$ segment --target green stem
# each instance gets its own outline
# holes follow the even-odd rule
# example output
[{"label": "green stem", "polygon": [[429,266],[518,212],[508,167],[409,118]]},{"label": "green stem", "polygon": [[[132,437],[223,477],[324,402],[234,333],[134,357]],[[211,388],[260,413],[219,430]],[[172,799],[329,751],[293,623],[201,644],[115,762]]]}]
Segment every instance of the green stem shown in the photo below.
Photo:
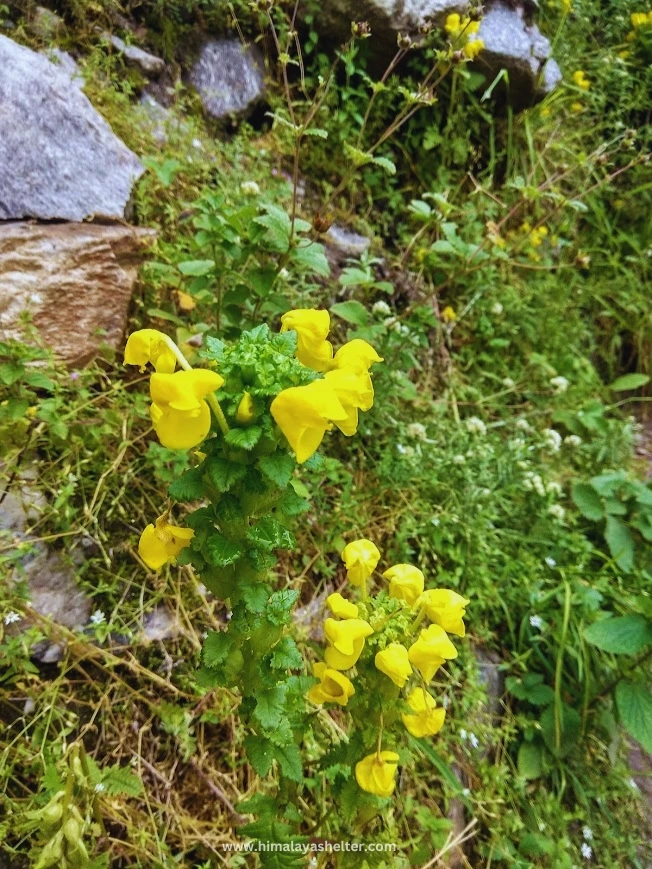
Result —
[{"label": "green stem", "polygon": [[561,690],[563,659],[567,632],[570,618],[571,600],[571,590],[567,581],[564,581],[565,591],[564,609],[562,627],[559,648],[557,656],[555,678],[555,705],[554,714],[555,736],[555,747],[558,752],[561,746],[561,715],[562,711],[561,704]]}]

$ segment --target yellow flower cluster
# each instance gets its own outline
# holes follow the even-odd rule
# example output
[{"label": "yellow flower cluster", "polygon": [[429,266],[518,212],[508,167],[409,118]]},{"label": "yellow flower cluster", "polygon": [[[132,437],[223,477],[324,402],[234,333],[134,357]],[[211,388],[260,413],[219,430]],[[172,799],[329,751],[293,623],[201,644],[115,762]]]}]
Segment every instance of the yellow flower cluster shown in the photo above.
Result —
[{"label": "yellow flower cluster", "polygon": [[591,82],[586,76],[585,72],[581,70],[578,70],[573,73],[572,78],[573,83],[578,87],[583,90],[588,91],[591,86]]},{"label": "yellow flower cluster", "polygon": [[[447,661],[457,657],[457,651],[447,634],[465,637],[465,628],[463,619],[469,600],[449,589],[424,589],[425,577],[421,569],[409,564],[396,564],[383,572],[389,597],[404,604],[407,612],[414,614],[412,629],[406,637],[406,645],[396,641],[390,642],[375,654],[374,666],[401,690],[414,678],[419,684],[413,684],[405,699],[410,711],[402,714],[402,721],[409,733],[418,738],[435,735],[444,724],[445,709],[438,707],[427,686],[439,668]],[[307,698],[317,704],[332,702],[345,706],[355,693],[354,684],[341,671],[355,667],[363,652],[366,639],[374,633],[372,625],[360,616],[360,607],[337,592],[328,597],[326,603],[333,616],[326,619],[324,629],[326,639],[325,662],[314,664],[313,672],[320,682],[308,691]],[[356,780],[363,790],[379,796],[390,796],[395,786],[394,778],[399,758],[394,751],[382,751],[379,749],[356,764]],[[376,569],[381,554],[371,540],[360,539],[346,545],[341,556],[346,568],[349,583],[361,588],[363,607],[367,613],[366,584]],[[419,629],[424,617],[432,622],[427,628]],[[380,631],[385,620],[375,626]]]},{"label": "yellow flower cluster", "polygon": [[632,13],[630,17],[631,24],[634,30],[645,27],[652,26],[652,10],[646,13],[642,12]]},{"label": "yellow flower cluster", "polygon": [[373,406],[374,394],[370,371],[372,364],[383,361],[371,345],[361,339],[355,339],[344,345],[334,354],[332,345],[327,339],[330,328],[330,314],[326,311],[311,309],[301,309],[288,312],[282,318],[282,332],[292,330],[297,334],[297,358],[303,365],[325,375],[303,386],[289,388],[280,392],[273,401],[270,408],[271,414],[295,453],[298,464],[307,461],[319,447],[326,432],[336,426],[348,437],[356,433],[360,411],[367,411]]},{"label": "yellow flower cluster", "polygon": [[464,44],[459,46],[464,55],[471,60],[475,59],[484,47],[484,43],[482,39],[468,39],[478,33],[480,25],[480,21],[473,21],[468,17],[463,17],[456,13],[452,13],[447,16],[444,27],[454,45],[462,40]]}]

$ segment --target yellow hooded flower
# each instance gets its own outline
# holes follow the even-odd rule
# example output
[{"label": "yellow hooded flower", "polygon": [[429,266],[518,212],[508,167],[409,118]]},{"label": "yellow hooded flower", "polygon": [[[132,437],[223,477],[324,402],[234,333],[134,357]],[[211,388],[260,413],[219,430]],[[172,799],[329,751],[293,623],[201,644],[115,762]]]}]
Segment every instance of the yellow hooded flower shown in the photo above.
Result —
[{"label": "yellow hooded flower", "polygon": [[461,637],[465,637],[465,626],[463,621],[466,606],[471,602],[454,591],[446,589],[431,589],[424,592],[417,601],[417,605],[423,605],[427,615],[434,623],[440,626],[447,632]]},{"label": "yellow hooded flower", "polygon": [[293,330],[297,333],[298,340],[297,345],[296,358],[305,366],[319,372],[328,370],[333,358],[333,349],[331,343],[326,340],[330,327],[330,316],[328,311],[313,309],[299,309],[288,312],[281,317],[281,332]]},{"label": "yellow hooded flower", "polygon": [[401,715],[403,722],[410,734],[418,738],[435,735],[440,731],[443,725],[446,713],[445,708],[437,708],[434,698],[426,691],[421,686],[412,690],[407,699],[408,704],[414,714],[405,713]]},{"label": "yellow hooded flower", "polygon": [[418,597],[423,593],[425,581],[422,571],[413,565],[405,564],[398,564],[393,566],[383,573],[383,577],[389,580],[389,597],[405,601],[410,605],[414,604]]},{"label": "yellow hooded flower", "polygon": [[356,619],[358,616],[358,606],[347,600],[339,593],[333,593],[327,597],[326,602],[334,616],[343,619]]},{"label": "yellow hooded flower", "polygon": [[398,643],[391,643],[383,650],[377,653],[375,657],[375,664],[376,668],[389,677],[399,688],[403,687],[412,674],[412,668],[408,656],[408,650],[402,645]]},{"label": "yellow hooded flower", "polygon": [[236,421],[241,424],[246,425],[254,419],[255,413],[254,403],[250,394],[245,391],[239,404],[236,413]]},{"label": "yellow hooded flower", "polygon": [[439,667],[447,661],[456,658],[458,653],[455,647],[448,637],[443,628],[438,625],[434,624],[421,631],[417,640],[408,650],[409,661],[418,669],[426,682],[430,681]]},{"label": "yellow hooded flower", "polygon": [[324,632],[329,645],[325,651],[326,664],[333,669],[340,670],[348,669],[356,664],[363,649],[365,638],[372,634],[373,630],[367,622],[359,618],[355,618],[339,621],[328,617],[324,625]]},{"label": "yellow hooded flower", "polygon": [[345,421],[348,415],[331,386],[323,379],[314,381],[304,386],[288,388],[280,392],[271,403],[270,412],[295,453],[297,462],[301,464],[309,459],[319,447],[326,431],[331,430],[333,421]]},{"label": "yellow hooded flower", "polygon": [[172,341],[164,333],[153,329],[143,329],[132,333],[127,340],[124,356],[124,363],[128,365],[138,365],[141,371],[145,371],[145,366],[149,363],[153,364],[157,373],[171,374],[175,371],[176,363],[176,357],[170,345]]},{"label": "yellow hooded flower", "polygon": [[367,539],[359,539],[348,544],[342,552],[341,557],[345,564],[349,581],[354,585],[361,586],[373,573],[380,559],[380,553],[374,543]]},{"label": "yellow hooded flower", "polygon": [[316,704],[322,704],[328,702],[336,703],[342,706],[347,705],[349,699],[355,692],[354,686],[348,678],[336,670],[328,668],[325,663],[317,663],[313,665],[313,675],[320,679],[320,683],[312,687],[307,693],[307,699]]},{"label": "yellow hooded flower", "polygon": [[373,406],[374,394],[371,378],[367,373],[357,373],[343,368],[330,371],[324,377],[325,381],[332,387],[347,415],[345,420],[335,421],[336,425],[345,436],[353,436],[357,431],[359,410],[367,411]]},{"label": "yellow hooded flower", "polygon": [[333,358],[332,369],[345,369],[359,373],[368,373],[371,366],[375,363],[382,362],[383,360],[369,343],[361,339],[354,339],[341,346]]},{"label": "yellow hooded flower", "polygon": [[399,756],[395,751],[382,751],[371,755],[367,756],[356,764],[355,769],[356,780],[360,788],[369,793],[382,797],[390,797],[395,787],[395,776],[398,764]]},{"label": "yellow hooded flower", "polygon": [[462,50],[465,56],[471,60],[475,59],[484,48],[485,46],[484,41],[481,39],[469,40],[464,46]]},{"label": "yellow hooded flower", "polygon": [[205,439],[210,429],[211,419],[209,407],[204,398],[224,384],[224,379],[215,372],[202,369],[181,370],[173,374],[152,374],[150,385],[150,394],[153,403],[150,408],[150,413],[157,436],[164,447],[175,449],[187,449],[195,446]]},{"label": "yellow hooded flower", "polygon": [[139,541],[138,550],[140,556],[146,565],[153,570],[158,570],[169,560],[177,557],[181,550],[189,545],[194,533],[192,529],[179,527],[168,523],[167,513],[156,519],[155,524],[149,524],[142,533]]}]

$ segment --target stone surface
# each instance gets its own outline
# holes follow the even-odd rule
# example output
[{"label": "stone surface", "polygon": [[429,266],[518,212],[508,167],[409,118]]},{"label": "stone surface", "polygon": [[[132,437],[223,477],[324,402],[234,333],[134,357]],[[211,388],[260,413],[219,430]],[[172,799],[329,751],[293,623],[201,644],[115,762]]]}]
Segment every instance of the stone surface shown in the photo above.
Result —
[{"label": "stone surface", "polygon": [[337,224],[333,224],[328,231],[325,236],[326,243],[333,246],[342,254],[348,257],[359,257],[369,249],[371,241],[368,237],[358,234],[347,228]]},{"label": "stone surface", "polygon": [[51,62],[67,75],[71,84],[81,89],[84,85],[84,78],[74,58],[68,53],[56,47],[46,49],[43,53]]},{"label": "stone surface", "polygon": [[65,29],[65,21],[57,14],[51,10],[41,6],[37,6],[34,10],[30,27],[33,33],[45,41],[53,39]]},{"label": "stone surface", "polygon": [[160,605],[151,611],[144,614],[142,625],[142,630],[139,638],[141,642],[149,643],[155,641],[163,641],[167,639],[174,639],[182,633],[181,628],[176,618],[165,605]]},{"label": "stone surface", "polygon": [[102,342],[118,346],[126,325],[127,312],[139,266],[148,243],[155,235],[154,231],[119,225],[68,224],[40,224],[17,222],[0,224],[0,340],[22,336],[21,316],[24,310],[29,312],[44,341],[71,367],[83,365],[95,356]]},{"label": "stone surface", "polygon": [[137,46],[125,43],[122,39],[114,35],[106,34],[106,38],[116,50],[123,54],[127,61],[137,67],[145,74],[155,76],[159,75],[165,70],[165,62],[160,58],[145,51]]},{"label": "stone surface", "polygon": [[0,105],[2,109],[2,134],[0,138],[0,219],[10,220],[28,217],[80,221],[93,216],[118,219],[124,218],[133,183],[145,171],[138,159],[113,133],[109,126],[63,69],[43,56],[0,35]]},{"label": "stone surface", "polygon": [[215,118],[244,115],[263,99],[264,92],[264,61],[261,51],[255,46],[244,47],[238,39],[225,38],[207,41],[201,49],[200,56],[189,75],[189,82],[197,91],[207,112]]},{"label": "stone surface", "polygon": [[159,103],[155,98],[148,94],[142,94],[140,98],[139,103],[142,107],[146,122],[150,128],[153,139],[160,144],[165,144],[168,139],[168,132],[167,128],[171,118],[171,112]]}]

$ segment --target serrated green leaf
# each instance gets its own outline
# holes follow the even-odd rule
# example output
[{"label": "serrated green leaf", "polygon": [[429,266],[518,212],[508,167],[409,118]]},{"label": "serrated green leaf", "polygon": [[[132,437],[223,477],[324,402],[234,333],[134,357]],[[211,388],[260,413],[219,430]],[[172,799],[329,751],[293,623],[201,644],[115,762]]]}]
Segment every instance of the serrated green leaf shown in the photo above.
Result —
[{"label": "serrated green leaf", "polygon": [[246,536],[249,541],[255,546],[267,551],[272,551],[276,549],[293,549],[295,542],[293,535],[282,525],[276,520],[272,518],[265,518],[258,521],[255,526],[249,529]]},{"label": "serrated green leaf", "polygon": [[203,665],[209,668],[214,668],[221,667],[228,656],[233,645],[233,639],[225,632],[210,631],[205,638],[202,650],[202,661]]},{"label": "serrated green leaf", "polygon": [[296,466],[296,461],[288,454],[280,451],[270,455],[259,458],[258,463],[259,468],[267,478],[281,488],[284,488],[289,482]]},{"label": "serrated green leaf", "polygon": [[356,300],[351,300],[337,303],[331,306],[330,311],[346,321],[358,326],[367,326],[369,323],[369,313],[366,307]]},{"label": "serrated green leaf", "polygon": [[294,640],[290,637],[283,637],[273,649],[271,657],[271,667],[275,669],[300,669],[303,665],[303,658]]},{"label": "serrated green leaf", "polygon": [[630,572],[633,566],[634,556],[634,539],[630,529],[624,522],[610,515],[606,519],[605,539],[609,547],[610,553],[620,568],[626,573]]},{"label": "serrated green leaf", "polygon": [[247,450],[251,450],[258,442],[262,434],[262,429],[258,426],[253,425],[245,428],[231,428],[225,436],[226,442],[235,447]]},{"label": "serrated green leaf", "polygon": [[220,533],[215,531],[207,539],[202,548],[202,554],[209,565],[217,568],[224,567],[235,563],[242,555],[242,550],[240,546],[237,542],[229,540]]},{"label": "serrated green leaf", "polygon": [[641,745],[645,751],[652,752],[652,693],[649,686],[639,681],[632,682],[628,681],[620,681],[617,686],[615,693],[617,710],[622,724],[625,728]]},{"label": "serrated green leaf", "polygon": [[586,641],[606,652],[617,654],[635,655],[652,643],[652,623],[642,615],[636,614],[631,614],[626,616],[611,618],[606,618],[593,624],[583,631],[583,636]]},{"label": "serrated green leaf", "polygon": [[244,586],[240,591],[248,610],[257,614],[261,614],[265,611],[270,594],[268,586],[262,583],[258,582],[252,585]]},{"label": "serrated green leaf", "polygon": [[517,766],[519,774],[527,780],[533,780],[539,778],[543,772],[543,748],[539,743],[533,742],[523,742],[519,748],[517,760]]},{"label": "serrated green leaf", "polygon": [[143,791],[142,781],[138,776],[130,767],[115,765],[103,771],[101,782],[104,787],[103,793],[110,796],[123,795],[136,798],[141,795]]},{"label": "serrated green leaf", "polygon": [[192,468],[182,473],[168,488],[169,495],[178,502],[185,503],[202,499],[205,494],[204,473],[201,467]]},{"label": "serrated green leaf", "polygon": [[639,373],[631,373],[620,377],[610,384],[609,387],[612,391],[626,391],[638,389],[650,382],[650,377],[647,375]]},{"label": "serrated green leaf", "polygon": [[[248,761],[259,776],[263,777],[267,776],[271,769],[274,758],[275,745],[270,740],[263,736],[251,734],[244,738],[244,746]],[[259,809],[253,808],[247,808],[246,811],[259,811]]]},{"label": "serrated green leaf", "polygon": [[301,758],[301,754],[298,746],[294,743],[287,743],[284,745],[276,745],[274,750],[276,759],[284,776],[293,781],[300,782],[303,777],[303,772]]},{"label": "serrated green leaf", "polygon": [[205,476],[216,489],[221,492],[226,492],[237,482],[245,476],[248,468],[244,465],[234,463],[220,457],[211,457],[205,460]]},{"label": "serrated green leaf", "polygon": [[289,261],[299,273],[310,274],[314,274],[324,277],[328,277],[330,273],[330,266],[323,245],[316,242],[312,242],[308,244],[303,243],[293,249],[290,254]]},{"label": "serrated green leaf", "polygon": [[396,171],[396,166],[393,161],[386,157],[374,157],[372,161],[374,164],[379,166],[385,170],[389,175],[395,175],[397,170]]},{"label": "serrated green leaf", "polygon": [[589,483],[581,482],[575,482],[572,487],[572,497],[573,501],[582,514],[587,518],[593,521],[597,521],[603,518],[605,512],[603,502],[600,496],[596,491]]},{"label": "serrated green leaf", "polygon": [[178,264],[179,271],[184,275],[197,277],[207,275],[215,269],[216,264],[214,260],[204,259],[206,260],[196,260],[183,262]]},{"label": "serrated green leaf", "polygon": [[287,685],[284,683],[280,683],[272,687],[257,693],[256,698],[256,706],[254,710],[254,715],[256,718],[265,729],[272,730],[278,726],[285,712],[285,702],[287,690]]},{"label": "serrated green leaf", "polygon": [[299,596],[299,591],[291,589],[285,589],[273,593],[269,598],[266,616],[269,621],[276,625],[283,625],[289,623],[291,611]]}]

